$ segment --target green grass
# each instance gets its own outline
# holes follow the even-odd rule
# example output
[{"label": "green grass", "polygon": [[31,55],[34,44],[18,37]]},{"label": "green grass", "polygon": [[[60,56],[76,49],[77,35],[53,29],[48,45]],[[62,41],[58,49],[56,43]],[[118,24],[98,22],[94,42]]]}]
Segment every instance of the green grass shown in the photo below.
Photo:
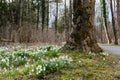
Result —
[{"label": "green grass", "polygon": [[[42,64],[41,60],[37,59],[36,55],[35,58],[33,56],[32,58],[29,56],[25,54],[24,56],[28,56],[29,59],[30,57],[30,60],[34,59],[37,61],[31,61],[28,67],[25,67],[25,65],[20,66],[16,67],[13,68],[13,69],[5,71],[4,72],[0,74],[0,80],[14,80],[12,79],[21,80],[42,80],[40,79],[47,80],[120,80],[120,56],[103,53],[96,54],[94,53],[86,53],[75,51],[71,53],[63,53],[57,52],[57,55],[54,51],[49,51],[49,47],[46,48],[48,48],[48,52],[44,54],[43,59],[47,59],[49,61],[47,62],[49,66],[47,66],[47,71],[39,77],[35,75],[37,74],[34,72],[36,71],[30,72],[37,66]],[[51,61],[50,63],[49,59],[58,58],[60,56],[64,56],[66,55],[72,58],[73,60],[71,64],[69,66],[64,63],[64,65],[61,64],[61,60],[55,63],[59,64],[59,66],[58,67],[54,67],[55,64],[51,64]],[[51,70],[50,65],[52,68],[56,70]],[[33,50],[32,50],[33,52],[35,51]],[[20,54],[19,56],[21,56]],[[40,57],[40,54],[39,55]],[[62,62],[63,64],[63,61]],[[30,73],[31,72],[31,75]]]},{"label": "green grass", "polygon": [[[50,80],[119,80],[120,78],[120,61],[119,63],[120,59],[119,56],[112,55],[106,56],[104,56],[100,54],[93,54],[81,53],[76,52],[72,53],[63,53],[66,54],[73,58],[73,63],[71,67],[62,69],[61,72],[62,75],[49,79],[51,78],[48,79]],[[61,55],[63,54],[62,52]]]}]

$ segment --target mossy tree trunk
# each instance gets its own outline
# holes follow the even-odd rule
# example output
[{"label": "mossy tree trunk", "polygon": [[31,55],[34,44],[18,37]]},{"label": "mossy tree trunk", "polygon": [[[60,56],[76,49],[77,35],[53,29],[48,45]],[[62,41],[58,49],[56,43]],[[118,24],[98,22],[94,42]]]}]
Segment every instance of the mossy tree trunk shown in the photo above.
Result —
[{"label": "mossy tree trunk", "polygon": [[97,43],[94,32],[95,32],[94,29],[93,24],[94,26],[94,12],[95,0],[74,0],[73,3],[73,13],[74,11],[73,19],[74,27],[72,32],[70,36],[71,36],[70,40],[68,41],[67,42],[65,47],[69,47],[68,46],[73,49],[75,50],[79,49],[77,50],[81,50],[85,52],[101,52],[102,50],[97,44]]}]

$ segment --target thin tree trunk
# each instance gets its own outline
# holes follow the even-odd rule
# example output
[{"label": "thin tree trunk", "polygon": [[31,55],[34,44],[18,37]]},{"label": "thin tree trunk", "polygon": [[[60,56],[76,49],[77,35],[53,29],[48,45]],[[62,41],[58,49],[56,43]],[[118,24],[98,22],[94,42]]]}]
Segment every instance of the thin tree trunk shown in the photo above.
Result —
[{"label": "thin tree trunk", "polygon": [[39,26],[39,21],[40,17],[39,19],[40,15],[40,3],[38,3],[37,10],[37,21],[36,30],[38,30]]},{"label": "thin tree trunk", "polygon": [[19,36],[18,34],[19,38],[19,42],[22,43],[23,41],[22,26],[22,10],[23,4],[23,0],[19,0],[19,17],[18,21],[19,19],[18,26],[18,30]]},{"label": "thin tree trunk", "polygon": [[[101,31],[101,43],[103,43],[103,22],[101,17],[101,25],[100,23]],[[102,15],[101,14],[101,16],[102,16]]]},{"label": "thin tree trunk", "polygon": [[29,14],[28,18],[29,16],[29,23],[31,25],[29,25],[31,29],[32,19],[32,14],[31,7],[32,9],[31,0],[28,0],[28,16]]},{"label": "thin tree trunk", "polygon": [[112,41],[111,40],[108,30],[107,22],[106,9],[106,5],[105,0],[101,0],[101,13],[102,17],[103,21],[102,19],[104,28],[105,31],[105,34],[107,39],[107,43],[110,44],[111,44]]},{"label": "thin tree trunk", "polygon": [[47,4],[46,2],[47,6],[46,10],[47,12],[46,11],[47,16],[46,19],[47,17],[46,24],[47,29],[46,32],[46,36],[47,34],[46,39],[48,41],[49,27],[49,0],[47,0]]},{"label": "thin tree trunk", "polygon": [[22,22],[22,12],[23,0],[19,0],[19,19],[18,28],[21,28]]},{"label": "thin tree trunk", "polygon": [[70,25],[70,32],[72,28],[72,0],[70,0],[70,4],[69,9],[70,7],[69,11],[70,9],[70,23],[69,21]]},{"label": "thin tree trunk", "polygon": [[42,0],[42,5],[41,3],[42,11],[42,34],[45,26],[45,17],[46,11],[45,13],[46,9],[46,6],[45,8],[46,2],[45,0]]},{"label": "thin tree trunk", "polygon": [[57,40],[57,31],[58,25],[57,27],[58,21],[58,0],[56,0],[56,9],[55,22],[55,43]]},{"label": "thin tree trunk", "polygon": [[112,24],[114,36],[115,42],[114,40],[114,44],[118,44],[118,40],[117,33],[115,25],[115,22],[113,10],[112,0],[110,0],[110,6],[112,19]]},{"label": "thin tree trunk", "polygon": [[[119,32],[120,32],[120,0],[117,0],[117,24],[118,24]],[[120,33],[119,34],[120,34]]]},{"label": "thin tree trunk", "polygon": [[49,0],[47,0],[47,31],[48,33],[49,25]]},{"label": "thin tree trunk", "polygon": [[64,12],[64,20],[65,32],[66,40],[69,40],[69,33],[70,29],[69,31],[69,25],[67,25],[67,13],[66,8],[67,10],[66,4],[66,0],[65,0],[64,9],[65,9]]},{"label": "thin tree trunk", "polygon": [[32,8],[31,4],[31,0],[28,0],[28,15],[27,13],[28,17],[28,23],[27,23],[29,28],[27,34],[26,33],[27,37],[27,41],[25,42],[30,42],[31,35],[31,31],[32,25],[31,27],[32,23],[32,13],[31,8]]}]

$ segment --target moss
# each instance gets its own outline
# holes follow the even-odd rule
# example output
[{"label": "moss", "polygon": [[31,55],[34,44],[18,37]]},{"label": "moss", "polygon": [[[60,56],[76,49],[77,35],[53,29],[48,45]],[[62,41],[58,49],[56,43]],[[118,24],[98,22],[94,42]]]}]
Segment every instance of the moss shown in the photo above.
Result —
[{"label": "moss", "polygon": [[[118,71],[120,68],[116,67],[118,66],[116,64],[113,68],[111,65],[108,65],[112,63],[110,62],[117,62],[119,61],[119,57],[117,56],[112,55],[106,56],[104,57],[99,54],[94,54],[78,53],[69,53],[68,55],[72,57],[74,59],[73,64],[74,66],[73,67],[61,70],[61,72],[64,74],[53,79],[50,80],[84,80],[82,79],[87,80],[116,80],[115,76],[119,76],[119,72]],[[92,56],[92,58],[89,57]]]}]

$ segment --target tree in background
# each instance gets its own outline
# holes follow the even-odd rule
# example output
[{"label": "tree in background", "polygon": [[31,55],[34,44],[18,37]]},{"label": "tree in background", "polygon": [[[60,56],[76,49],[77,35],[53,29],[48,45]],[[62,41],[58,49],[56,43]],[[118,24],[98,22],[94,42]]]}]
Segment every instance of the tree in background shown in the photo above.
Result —
[{"label": "tree in background", "polygon": [[56,4],[56,8],[55,19],[55,33],[57,36],[57,30],[58,26],[57,28],[58,20],[58,0],[55,0]]},{"label": "tree in background", "polygon": [[[79,37],[80,41],[87,41],[86,38],[87,37],[89,38],[89,36],[81,36],[85,33],[86,35],[88,34],[92,35],[93,34],[88,31],[87,33],[87,29],[83,29],[93,25],[93,21],[90,21],[86,19],[91,19],[91,16],[94,16],[93,10],[89,8],[95,1],[95,0],[91,3],[92,1],[89,2],[80,0],[75,3],[76,1],[72,0],[0,0],[0,36],[3,38],[9,39],[11,42],[11,40],[14,42],[34,42],[41,41],[41,42],[46,39],[47,41],[46,37],[51,38],[52,35],[52,39],[51,41],[55,42],[55,38],[57,43],[61,41],[57,41],[62,34],[61,40],[64,41],[66,37],[67,42],[72,41],[81,48],[85,50],[80,44],[88,45],[89,48],[90,44],[86,44],[90,42],[87,42],[82,44],[82,42],[77,41],[77,37],[78,39]],[[106,12],[106,8],[105,0],[99,0],[101,1],[101,5],[102,19],[104,26],[105,34],[103,30],[102,33],[107,35],[106,36],[109,44],[110,42],[111,44],[111,39],[113,39],[115,37],[115,44],[116,43],[118,39],[114,35],[117,35],[116,30],[113,28],[114,29],[109,28],[109,32],[108,29],[106,14],[107,15],[109,14]],[[120,1],[119,0],[115,1],[113,6],[114,6],[117,4],[117,17],[115,21],[114,22],[119,24],[119,4],[120,3],[115,3]],[[73,39],[68,37],[70,37],[70,35],[69,35],[72,30],[72,32],[71,37],[73,37]],[[75,9],[75,4],[79,6]],[[89,9],[92,12],[88,12]],[[113,36],[112,30],[113,32],[114,30],[114,34]],[[94,41],[93,39],[93,43],[97,43]],[[110,5],[109,1],[108,3],[106,2],[108,4]],[[72,22],[72,18],[74,16],[73,20]],[[90,28],[90,32],[91,30],[93,28]],[[91,49],[86,49],[91,51]],[[84,8],[87,7],[88,7],[88,9]],[[74,25],[71,24],[74,22]],[[81,26],[85,26],[84,28]],[[108,9],[109,8],[110,10],[110,7],[107,8]],[[115,14],[114,18],[116,16]],[[54,23],[54,25],[51,24]],[[116,9],[115,7],[113,8]],[[52,8],[51,6],[52,4]],[[85,16],[86,14],[86,18]]]},{"label": "tree in background", "polygon": [[42,32],[43,32],[45,25],[45,15],[46,11],[45,13],[46,9],[46,1],[45,0],[41,0],[41,8],[42,16],[41,14],[42,18]]},{"label": "tree in background", "polygon": [[106,7],[106,5],[105,0],[100,0],[101,6],[101,13],[102,17],[103,21],[102,19],[104,28],[105,31],[105,33],[107,40],[108,45],[109,44],[112,43],[109,33],[108,29],[107,20]]},{"label": "tree in background", "polygon": [[[118,28],[120,31],[120,0],[117,0],[117,18]],[[120,33],[119,32],[119,34],[120,34]]]},{"label": "tree in background", "polygon": [[70,15],[69,13],[70,19],[70,23],[69,21],[70,25],[70,30],[71,32],[72,24],[72,4],[73,0],[70,0],[69,3],[69,7]]},{"label": "tree in background", "polygon": [[[118,40],[116,28],[114,15],[113,10],[112,0],[110,0],[110,7],[112,20],[112,24],[114,36],[115,42],[114,40],[114,44],[118,44]],[[114,5],[115,5],[115,4],[114,3]]]},{"label": "tree in background", "polygon": [[47,0],[47,5],[46,12],[47,10],[46,14],[47,12],[46,24],[47,28],[47,32],[48,32],[49,26],[49,9],[50,11],[49,6],[49,0]]},{"label": "tree in background", "polygon": [[[69,25],[67,25],[67,6],[66,6],[66,0],[65,0],[65,2],[64,2],[64,26],[65,26],[65,37],[66,37],[66,40],[69,40],[69,32],[70,32],[70,28]],[[68,21],[70,21],[68,20]],[[69,24],[69,23],[68,24]]]}]

